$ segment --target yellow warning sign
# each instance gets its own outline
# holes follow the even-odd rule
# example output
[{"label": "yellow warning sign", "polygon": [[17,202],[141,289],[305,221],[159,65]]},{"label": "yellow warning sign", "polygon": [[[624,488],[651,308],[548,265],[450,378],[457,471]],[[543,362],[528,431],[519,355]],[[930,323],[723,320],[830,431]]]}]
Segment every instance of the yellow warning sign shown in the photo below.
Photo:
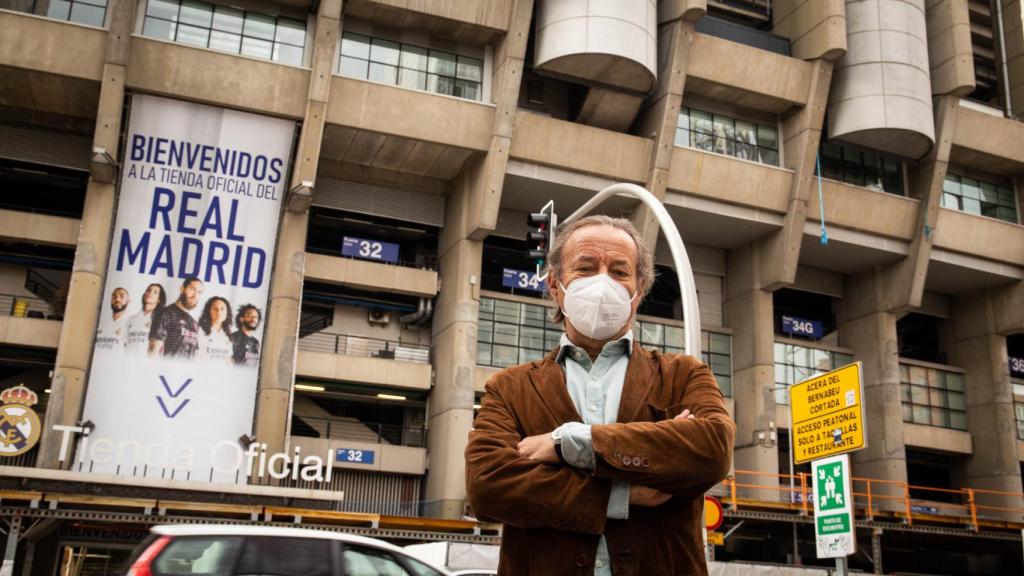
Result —
[{"label": "yellow warning sign", "polygon": [[720,546],[724,546],[725,541],[724,534],[720,532],[708,532],[707,536],[709,536],[707,540],[709,544]]},{"label": "yellow warning sign", "polygon": [[792,429],[793,457],[796,465],[826,457],[855,451],[865,447],[865,431],[863,409],[863,389],[861,377],[861,362],[857,362],[815,377],[790,387],[790,402]]}]

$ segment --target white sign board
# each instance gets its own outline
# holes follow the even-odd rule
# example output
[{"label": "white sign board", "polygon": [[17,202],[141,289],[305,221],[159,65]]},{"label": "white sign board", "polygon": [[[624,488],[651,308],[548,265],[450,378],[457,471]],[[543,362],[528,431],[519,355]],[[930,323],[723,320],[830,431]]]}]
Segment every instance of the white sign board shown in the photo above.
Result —
[{"label": "white sign board", "polygon": [[843,557],[854,554],[856,550],[856,542],[853,512],[853,495],[849,459],[846,454],[813,461],[812,466],[816,545],[818,558],[832,558]]},{"label": "white sign board", "polygon": [[251,433],[269,285],[296,123],[243,112],[145,95],[134,95],[123,155],[117,212],[83,416],[92,430],[66,430],[61,460],[72,458],[67,444],[72,432],[78,444],[71,468],[100,473],[224,482],[245,482],[245,456],[239,437]]}]

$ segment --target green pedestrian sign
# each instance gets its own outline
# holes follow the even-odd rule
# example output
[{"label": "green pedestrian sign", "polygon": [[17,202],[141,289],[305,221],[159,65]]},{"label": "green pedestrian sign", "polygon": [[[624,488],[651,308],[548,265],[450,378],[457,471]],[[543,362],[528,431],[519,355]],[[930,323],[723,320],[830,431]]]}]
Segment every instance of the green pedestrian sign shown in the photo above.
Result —
[{"label": "green pedestrian sign", "polygon": [[836,558],[854,554],[856,550],[855,529],[853,523],[853,515],[851,479],[848,454],[815,460],[812,464],[816,543],[818,558]]}]

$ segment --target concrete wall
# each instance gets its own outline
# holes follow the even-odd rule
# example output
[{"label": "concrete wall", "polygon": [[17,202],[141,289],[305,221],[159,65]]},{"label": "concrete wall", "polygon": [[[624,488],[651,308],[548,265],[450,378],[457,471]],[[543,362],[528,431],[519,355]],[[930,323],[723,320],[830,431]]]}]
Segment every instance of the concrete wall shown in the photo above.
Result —
[{"label": "concrete wall", "polygon": [[107,34],[105,30],[19,13],[0,11],[0,30],[3,30],[4,41],[0,43],[0,65],[26,69],[66,77],[84,79],[98,82],[101,77]]},{"label": "concrete wall", "polygon": [[4,316],[0,316],[0,343],[15,346],[22,346],[38,348],[57,348],[60,336],[61,322],[52,320]]},{"label": "concrete wall", "polygon": [[903,442],[906,446],[940,452],[964,455],[970,455],[973,451],[972,435],[968,432],[909,423],[905,423],[903,427]]},{"label": "concrete wall", "polygon": [[935,247],[946,249],[1019,266],[1024,265],[1024,230],[1021,226],[989,218],[982,217],[950,209],[942,208],[939,213],[935,236]]},{"label": "concrete wall", "polygon": [[0,238],[15,240],[27,240],[41,244],[68,247],[75,247],[81,222],[77,219],[33,213],[26,213],[0,209]]},{"label": "concrete wall", "polygon": [[926,0],[928,51],[932,92],[937,95],[942,94],[951,94],[962,96],[970,93],[975,88],[971,27],[968,10],[969,0]]},{"label": "concrete wall", "polygon": [[391,322],[387,324],[372,324],[367,321],[368,315],[368,308],[340,305],[334,305],[333,324],[322,332],[330,334],[345,334],[406,343],[414,345],[430,346],[430,330],[426,327],[416,327],[403,324],[397,320],[397,314],[393,314]]},{"label": "concrete wall", "polygon": [[843,0],[777,0],[772,5],[773,33],[790,39],[793,57],[809,60],[820,58],[833,60],[845,53],[847,46],[845,5]]},{"label": "concrete wall", "polygon": [[[886,237],[909,240],[915,234],[916,222],[920,202],[913,199],[828,180],[823,180],[823,192],[825,203],[825,216],[827,224],[866,232]],[[811,194],[808,203],[808,220],[819,221],[820,207],[818,194]]]},{"label": "concrete wall", "polygon": [[298,350],[296,361],[296,376],[372,385],[423,390],[429,390],[432,382],[432,366],[428,364],[378,358],[314,352]]},{"label": "concrete wall", "polygon": [[371,291],[380,289],[395,293],[426,297],[432,297],[437,293],[438,285],[437,272],[433,271],[347,258],[334,257],[307,252],[306,259],[305,277],[309,279],[348,286],[358,289]]},{"label": "concrete wall", "polygon": [[754,207],[780,213],[786,212],[792,171],[689,148],[674,147],[668,188],[675,191],[701,196],[739,205]]},{"label": "concrete wall", "polygon": [[[304,455],[317,455],[323,458],[325,454],[331,454],[330,460],[335,469],[344,469],[417,475],[423,475],[426,471],[427,451],[422,448],[363,442],[340,439],[309,438],[296,436],[292,438],[292,447],[300,447]],[[333,455],[338,448],[346,448],[358,450],[371,450],[375,452],[373,465],[334,461]]]}]

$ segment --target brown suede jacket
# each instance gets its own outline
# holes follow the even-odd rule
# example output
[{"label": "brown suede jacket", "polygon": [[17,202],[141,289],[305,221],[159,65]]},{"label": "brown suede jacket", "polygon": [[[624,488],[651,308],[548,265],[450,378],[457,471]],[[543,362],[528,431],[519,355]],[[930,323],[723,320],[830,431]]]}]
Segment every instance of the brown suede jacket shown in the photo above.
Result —
[{"label": "brown suede jacket", "polygon": [[[600,534],[606,536],[614,575],[707,575],[702,539],[702,495],[727,475],[731,465],[735,427],[725,408],[722,395],[708,367],[693,357],[647,351],[634,344],[626,375],[616,423],[591,427],[596,469],[593,473],[568,466],[541,463],[518,456],[517,443],[527,436],[548,433],[565,422],[582,421],[569,396],[562,367],[555,361],[557,349],[539,361],[506,369],[491,377],[466,450],[467,493],[474,512],[482,519],[505,523],[499,570],[501,576],[592,575]],[[607,503],[614,478],[651,487],[674,496],[660,507],[630,506],[628,520],[606,519]],[[685,407],[696,416],[692,420],[673,420]]]}]

